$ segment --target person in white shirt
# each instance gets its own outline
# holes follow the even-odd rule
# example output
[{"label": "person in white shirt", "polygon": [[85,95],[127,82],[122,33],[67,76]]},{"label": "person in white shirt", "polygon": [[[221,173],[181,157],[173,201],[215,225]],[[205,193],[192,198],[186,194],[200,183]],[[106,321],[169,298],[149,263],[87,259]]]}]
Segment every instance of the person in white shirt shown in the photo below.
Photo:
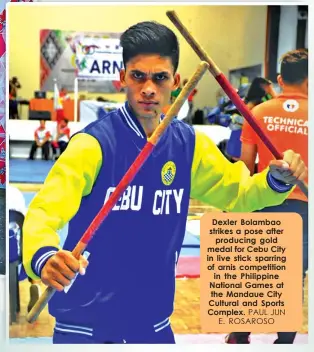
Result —
[{"label": "person in white shirt", "polygon": [[51,132],[47,129],[45,124],[45,120],[41,120],[40,122],[40,126],[35,130],[34,135],[34,141],[31,148],[29,158],[30,160],[34,160],[35,153],[38,147],[42,149],[42,158],[45,160],[49,160],[50,143],[51,137]]}]

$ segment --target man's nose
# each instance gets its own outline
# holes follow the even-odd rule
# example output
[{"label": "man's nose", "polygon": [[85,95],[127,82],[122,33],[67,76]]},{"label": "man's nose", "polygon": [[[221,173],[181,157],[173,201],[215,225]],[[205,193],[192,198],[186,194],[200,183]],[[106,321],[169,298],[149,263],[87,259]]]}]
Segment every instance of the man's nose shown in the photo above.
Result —
[{"label": "man's nose", "polygon": [[151,80],[147,80],[143,86],[141,92],[142,95],[146,98],[150,98],[154,97],[156,93],[156,89],[154,84]]}]

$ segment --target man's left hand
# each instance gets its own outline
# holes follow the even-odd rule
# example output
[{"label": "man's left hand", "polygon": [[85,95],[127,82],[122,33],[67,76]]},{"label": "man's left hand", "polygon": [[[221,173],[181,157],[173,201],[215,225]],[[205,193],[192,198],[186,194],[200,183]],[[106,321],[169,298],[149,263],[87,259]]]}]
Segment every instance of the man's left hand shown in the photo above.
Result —
[{"label": "man's left hand", "polygon": [[283,153],[283,160],[272,160],[269,164],[270,172],[273,177],[278,180],[285,183],[294,185],[299,183],[305,180],[308,176],[308,170],[300,155],[291,150],[288,150]]}]

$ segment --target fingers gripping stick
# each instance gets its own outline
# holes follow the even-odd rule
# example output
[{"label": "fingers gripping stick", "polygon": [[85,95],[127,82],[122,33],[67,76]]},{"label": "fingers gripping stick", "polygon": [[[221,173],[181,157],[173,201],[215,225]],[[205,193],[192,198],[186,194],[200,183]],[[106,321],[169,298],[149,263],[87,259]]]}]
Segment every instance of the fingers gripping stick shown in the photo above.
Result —
[{"label": "fingers gripping stick", "polygon": [[[215,63],[183,24],[177,15],[175,11],[167,11],[166,13],[168,17],[182,35],[190,45],[200,59],[208,63],[209,65],[208,69],[236,107],[241,114],[246,120],[276,159],[281,159],[284,157],[273,144],[262,129],[255,119],[252,113],[245,104],[239,96],[236,91]],[[308,187],[304,182],[299,182],[298,185],[304,194],[308,197]]]},{"label": "fingers gripping stick", "polygon": [[[157,144],[159,142],[160,138],[170,123],[177,115],[181,108],[208,68],[208,62],[201,62],[193,75],[186,85],[183,88],[173,105],[172,105],[162,121],[149,139],[144,147],[124,176],[108,200],[101,209],[76,246],[72,253],[75,258],[79,259],[81,254],[83,253],[93,236],[128,186],[134,178]],[[37,319],[39,315],[56,291],[54,288],[48,287],[41,296],[27,316],[27,321],[31,323]]]}]

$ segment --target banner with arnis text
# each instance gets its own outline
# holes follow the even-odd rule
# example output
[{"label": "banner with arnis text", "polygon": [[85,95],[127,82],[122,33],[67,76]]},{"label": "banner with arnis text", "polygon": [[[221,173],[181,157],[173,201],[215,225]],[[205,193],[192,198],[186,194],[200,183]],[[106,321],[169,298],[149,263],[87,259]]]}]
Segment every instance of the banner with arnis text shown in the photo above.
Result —
[{"label": "banner with arnis text", "polygon": [[119,81],[119,72],[123,67],[122,50],[119,39],[109,38],[92,38],[88,37],[82,39],[76,43],[76,55],[75,64],[76,62],[77,75],[79,78],[94,79],[105,81]]},{"label": "banner with arnis text", "polygon": [[59,88],[63,87],[69,92],[73,92],[75,78],[78,77],[78,90],[101,94],[106,93],[115,93],[120,91],[120,83],[119,74],[120,70],[123,66],[122,55],[122,49],[120,46],[120,33],[110,33],[82,32],[45,29],[40,31],[40,82],[41,90],[46,91],[53,91],[54,83],[56,79]]}]

